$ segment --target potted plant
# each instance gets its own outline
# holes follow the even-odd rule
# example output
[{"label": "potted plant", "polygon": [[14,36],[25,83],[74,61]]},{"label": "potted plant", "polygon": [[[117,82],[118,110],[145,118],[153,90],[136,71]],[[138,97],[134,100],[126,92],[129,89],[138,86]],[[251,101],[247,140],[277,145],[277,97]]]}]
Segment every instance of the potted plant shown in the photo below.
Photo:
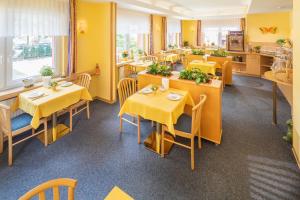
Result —
[{"label": "potted plant", "polygon": [[171,68],[168,66],[161,66],[157,63],[155,63],[151,65],[148,68],[148,69],[147,73],[155,75],[161,75],[166,77],[171,75]]},{"label": "potted plant", "polygon": [[261,46],[256,46],[254,47],[253,48],[254,52],[259,53],[260,53],[261,49]]},{"label": "potted plant", "polygon": [[284,39],[279,39],[276,41],[276,45],[277,44],[281,47],[282,47],[286,44],[286,40]]},{"label": "potted plant", "polygon": [[49,87],[51,79],[54,74],[54,73],[51,67],[49,66],[45,66],[41,68],[40,73],[42,77],[43,85],[45,87]]},{"label": "potted plant", "polygon": [[188,47],[189,46],[189,42],[188,41],[184,41],[183,45],[184,47]]},{"label": "potted plant", "polygon": [[203,50],[199,49],[200,50],[196,49],[193,49],[192,52],[193,55],[203,55],[201,56],[205,55],[205,52]]},{"label": "potted plant", "polygon": [[50,84],[49,85],[53,91],[57,91],[58,82],[56,81],[50,81]]},{"label": "potted plant", "polygon": [[122,57],[124,60],[128,59],[129,54],[127,50],[124,50],[122,53]]}]

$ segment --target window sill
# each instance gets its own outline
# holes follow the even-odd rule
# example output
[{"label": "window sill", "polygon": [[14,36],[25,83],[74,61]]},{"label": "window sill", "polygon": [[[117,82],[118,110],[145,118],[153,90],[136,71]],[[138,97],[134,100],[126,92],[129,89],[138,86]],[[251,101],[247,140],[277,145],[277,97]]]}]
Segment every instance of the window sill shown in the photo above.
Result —
[{"label": "window sill", "polygon": [[[34,86],[27,88],[23,87],[19,87],[2,91],[0,91],[0,101],[3,101],[17,97],[20,93],[31,90],[41,87],[42,87],[42,82],[38,82],[34,84]],[[54,80],[59,82],[62,81],[69,80],[69,77],[65,77],[67,78],[55,78]]]}]

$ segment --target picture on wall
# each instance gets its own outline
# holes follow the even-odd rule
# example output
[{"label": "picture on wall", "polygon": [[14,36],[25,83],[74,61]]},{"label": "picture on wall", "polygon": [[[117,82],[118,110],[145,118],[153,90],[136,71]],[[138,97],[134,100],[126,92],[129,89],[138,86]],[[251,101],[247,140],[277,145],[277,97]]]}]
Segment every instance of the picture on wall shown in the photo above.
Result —
[{"label": "picture on wall", "polygon": [[228,51],[244,51],[244,31],[229,31],[229,33],[227,37],[227,47]]}]

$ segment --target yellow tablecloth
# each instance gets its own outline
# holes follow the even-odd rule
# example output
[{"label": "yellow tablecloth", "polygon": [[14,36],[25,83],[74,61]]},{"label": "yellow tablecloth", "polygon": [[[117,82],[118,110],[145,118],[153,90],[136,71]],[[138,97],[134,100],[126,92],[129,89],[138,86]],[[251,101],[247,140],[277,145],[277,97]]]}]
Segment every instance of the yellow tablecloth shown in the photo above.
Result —
[{"label": "yellow tablecloth", "polygon": [[200,69],[202,72],[206,73],[215,74],[216,70],[216,68],[220,68],[221,67],[217,65],[219,64],[215,62],[206,62],[198,60],[193,60],[195,61],[190,62],[188,65],[187,69],[191,69],[196,68]]},{"label": "yellow tablecloth", "polygon": [[153,64],[153,62],[151,61],[147,61],[143,62],[134,62],[129,64],[132,68],[132,70],[136,72],[140,72],[146,70],[149,66]]},{"label": "yellow tablecloth", "polygon": [[[74,84],[74,85],[68,87],[64,87],[58,86],[56,91],[46,88],[42,87],[37,89],[21,93],[17,99],[15,106],[26,112],[33,116],[31,123],[33,128],[38,128],[39,124],[39,120],[43,117],[47,117],[54,113],[70,106],[82,100],[93,100],[87,89],[78,85]],[[27,96],[34,91],[41,91],[45,93],[43,97],[33,100]]]},{"label": "yellow tablecloth", "polygon": [[[184,91],[170,88],[168,91],[162,92],[158,90],[156,94],[152,93],[146,95],[139,92],[131,96],[126,100],[121,109],[119,115],[127,114],[138,115],[146,119],[158,122],[166,125],[171,133],[174,134],[174,124],[176,124],[179,117],[183,114],[185,105],[187,104],[193,106],[194,104],[193,100],[191,96],[188,91]],[[182,99],[178,101],[172,101],[167,99],[167,95],[171,93],[171,92],[183,95],[182,96]]]}]

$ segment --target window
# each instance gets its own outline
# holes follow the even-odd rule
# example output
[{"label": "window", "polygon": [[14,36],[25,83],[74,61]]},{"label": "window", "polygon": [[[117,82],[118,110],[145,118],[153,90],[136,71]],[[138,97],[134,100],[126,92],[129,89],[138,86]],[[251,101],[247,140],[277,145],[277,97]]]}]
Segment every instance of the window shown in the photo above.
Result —
[{"label": "window", "polygon": [[123,51],[126,50],[130,53],[133,52],[134,55],[137,55],[139,51],[142,51],[148,53],[149,47],[150,24],[150,16],[146,14],[129,10],[118,8],[117,25],[117,55],[119,59]]},{"label": "window", "polygon": [[180,35],[181,29],[180,20],[169,18],[168,17],[167,26],[167,42],[168,46],[175,46],[179,47],[180,43]]},{"label": "window", "polygon": [[59,74],[62,67],[63,41],[63,37],[68,35],[69,23],[69,0],[45,0],[37,2],[33,0],[1,0],[0,3],[0,84],[0,90],[20,86],[22,79],[32,77],[39,81],[39,71],[44,66],[51,66],[57,75]]},{"label": "window", "polygon": [[206,46],[215,46],[224,48],[226,47],[227,37],[229,31],[236,31],[240,30],[240,24],[239,19],[230,19],[228,20],[203,20],[202,24],[203,36],[203,41]]}]

